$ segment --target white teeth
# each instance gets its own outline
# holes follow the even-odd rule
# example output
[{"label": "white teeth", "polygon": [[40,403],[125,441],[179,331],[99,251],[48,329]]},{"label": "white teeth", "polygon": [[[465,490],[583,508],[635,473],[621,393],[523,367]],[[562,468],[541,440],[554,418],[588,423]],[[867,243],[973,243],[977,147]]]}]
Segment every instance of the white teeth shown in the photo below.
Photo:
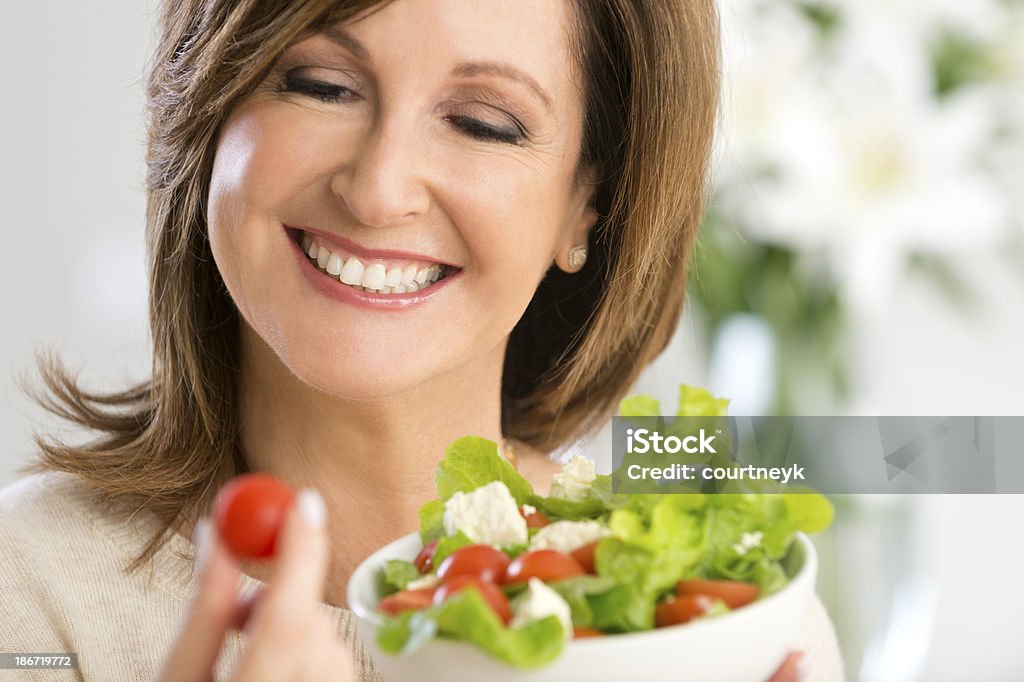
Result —
[{"label": "white teeth", "polygon": [[414,284],[417,273],[417,267],[411,263],[402,270],[402,284],[408,287],[408,286]]},{"label": "white teeth", "polygon": [[366,268],[364,273],[362,282],[365,287],[372,289],[382,289],[385,285],[386,278],[385,269],[382,264],[377,263]]},{"label": "white teeth", "polygon": [[326,267],[327,272],[332,275],[336,276],[340,275],[342,268],[342,260],[338,254],[331,254]]},{"label": "white teeth", "polygon": [[310,259],[314,260],[320,268],[344,283],[366,292],[384,294],[397,294],[412,293],[431,285],[439,279],[442,271],[442,266],[438,265],[419,267],[414,264],[388,269],[381,263],[366,265],[356,257],[349,257],[347,261],[339,254],[333,253],[325,247],[318,245],[310,235],[303,234],[301,240],[302,247]]},{"label": "white teeth", "polygon": [[362,284],[365,269],[362,263],[356,257],[351,257],[345,264],[340,274],[340,279],[343,283],[358,286]]}]

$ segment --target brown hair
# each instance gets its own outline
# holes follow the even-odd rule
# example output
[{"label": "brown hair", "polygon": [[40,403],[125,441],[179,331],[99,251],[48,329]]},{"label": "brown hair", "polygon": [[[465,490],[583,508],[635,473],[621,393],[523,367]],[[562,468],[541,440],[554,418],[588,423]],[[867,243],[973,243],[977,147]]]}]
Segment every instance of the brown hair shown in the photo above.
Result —
[{"label": "brown hair", "polygon": [[[150,321],[153,345],[152,378],[121,392],[88,392],[54,357],[40,358],[39,367],[48,394],[37,398],[51,413],[101,434],[96,441],[77,446],[38,436],[41,458],[23,471],[71,471],[111,498],[156,512],[163,526],[129,568],[141,568],[178,524],[207,508],[224,477],[247,470],[239,449],[238,350],[240,319],[214,263],[206,235],[206,204],[217,135],[229,111],[262,80],[278,55],[303,33],[381,5],[380,0],[183,0],[163,3],[161,39],[148,77],[148,200],[147,219]],[[588,263],[573,276],[552,267],[511,336],[504,366],[502,418],[505,435],[550,450],[608,417],[640,372],[666,347],[681,314],[689,257],[701,219],[719,88],[718,24],[713,0],[577,0],[577,27],[570,39],[580,66],[585,115],[581,168],[595,166],[602,172],[594,200],[600,217],[591,235]]]}]

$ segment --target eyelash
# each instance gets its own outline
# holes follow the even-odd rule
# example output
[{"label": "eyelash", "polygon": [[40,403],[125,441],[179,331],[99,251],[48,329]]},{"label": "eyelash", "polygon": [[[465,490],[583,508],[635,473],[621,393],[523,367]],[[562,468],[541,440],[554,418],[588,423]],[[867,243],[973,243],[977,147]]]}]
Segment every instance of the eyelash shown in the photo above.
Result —
[{"label": "eyelash", "polygon": [[[357,95],[347,87],[315,80],[303,79],[287,73],[279,92],[292,92],[308,96],[326,103],[340,103],[353,101]],[[476,119],[464,116],[450,115],[444,119],[469,136],[482,141],[490,141],[520,146],[526,140],[526,134],[517,122],[517,131],[510,131],[490,126]]]}]

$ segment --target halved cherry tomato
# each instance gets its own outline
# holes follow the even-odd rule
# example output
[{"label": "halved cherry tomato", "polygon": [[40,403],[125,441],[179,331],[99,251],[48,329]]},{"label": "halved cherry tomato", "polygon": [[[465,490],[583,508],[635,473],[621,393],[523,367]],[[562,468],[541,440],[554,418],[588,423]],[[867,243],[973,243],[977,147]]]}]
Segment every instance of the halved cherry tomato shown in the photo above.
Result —
[{"label": "halved cherry tomato", "polygon": [[604,636],[604,633],[597,629],[585,626],[574,626],[573,631],[573,639],[587,638],[600,637]]},{"label": "halved cherry tomato", "polygon": [[691,594],[701,594],[720,599],[731,609],[739,608],[756,600],[759,592],[758,586],[748,582],[721,580],[694,580],[682,580],[677,584],[676,593],[680,596]]},{"label": "halved cherry tomato", "polygon": [[658,605],[655,610],[655,622],[657,627],[663,627],[685,623],[696,617],[703,615],[711,609],[713,604],[713,599],[707,595],[697,594],[689,594],[679,597],[674,597]]},{"label": "halved cherry tomato", "polygon": [[286,513],[296,495],[290,486],[276,478],[267,474],[251,473],[237,477],[224,486],[218,494],[214,504],[214,520],[220,536],[237,557],[252,559],[264,559],[273,557],[278,534],[283,524]]},{"label": "halved cherry tomato", "polygon": [[598,541],[595,541],[571,551],[571,556],[576,560],[587,574],[596,574],[595,561],[595,549]]},{"label": "halved cherry tomato", "polygon": [[404,590],[382,598],[378,605],[379,610],[390,615],[395,615],[408,610],[419,610],[429,607],[433,602],[436,587],[429,587],[409,590]]},{"label": "halved cherry tomato", "polygon": [[542,549],[522,553],[512,561],[507,570],[505,583],[519,583],[526,582],[531,578],[537,578],[545,582],[550,582],[584,574],[584,570],[578,561],[569,555],[555,550],[547,549]]},{"label": "halved cherry tomato", "polygon": [[443,560],[437,570],[437,576],[445,581],[460,575],[472,575],[480,577],[482,580],[499,583],[504,579],[510,560],[504,552],[488,545],[477,544],[461,547]]},{"label": "halved cherry tomato", "polygon": [[414,564],[420,574],[425,574],[430,572],[433,568],[433,560],[438,541],[434,540],[423,547],[414,560]]},{"label": "halved cherry tomato", "polygon": [[538,529],[550,524],[550,520],[546,515],[541,512],[537,511],[528,514],[520,507],[520,513],[526,522],[527,528],[530,529]]},{"label": "halved cherry tomato", "polygon": [[478,576],[460,575],[451,578],[439,586],[433,596],[433,603],[438,605],[461,590],[469,588],[477,590],[498,616],[503,623],[507,624],[511,618],[511,610],[508,600],[504,594],[494,583],[482,580]]}]

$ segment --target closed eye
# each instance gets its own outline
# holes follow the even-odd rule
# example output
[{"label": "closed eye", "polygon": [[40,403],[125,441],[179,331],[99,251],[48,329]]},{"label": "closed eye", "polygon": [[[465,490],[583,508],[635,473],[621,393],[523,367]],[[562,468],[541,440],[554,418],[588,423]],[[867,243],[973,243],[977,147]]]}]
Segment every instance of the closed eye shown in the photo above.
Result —
[{"label": "closed eye", "polygon": [[500,142],[509,144],[520,145],[526,137],[521,130],[514,130],[495,127],[470,117],[450,115],[444,118],[467,135],[479,140]]},{"label": "closed eye", "polygon": [[326,103],[337,103],[354,101],[358,96],[354,91],[345,86],[314,79],[303,78],[288,72],[280,89],[283,92],[292,92],[312,97]]}]

